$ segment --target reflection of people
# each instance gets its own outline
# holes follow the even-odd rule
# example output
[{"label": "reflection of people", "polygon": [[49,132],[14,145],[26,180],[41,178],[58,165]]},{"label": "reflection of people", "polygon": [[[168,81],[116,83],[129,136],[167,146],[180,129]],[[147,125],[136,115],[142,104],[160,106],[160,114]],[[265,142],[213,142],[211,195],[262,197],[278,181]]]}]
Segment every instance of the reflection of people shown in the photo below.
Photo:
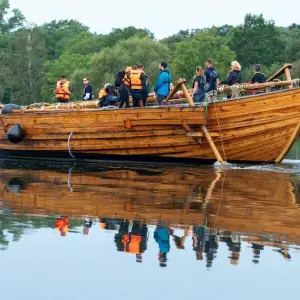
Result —
[{"label": "reflection of people", "polygon": [[196,253],[196,260],[203,260],[203,254],[205,247],[205,227],[201,226],[193,226],[193,249]]},{"label": "reflection of people", "polygon": [[253,250],[253,258],[252,262],[255,264],[259,264],[260,252],[265,248],[263,247],[265,246],[254,243],[252,243],[252,247],[251,247]]},{"label": "reflection of people", "polygon": [[185,249],[184,245],[185,241],[185,240],[189,234],[191,229],[191,227],[189,226],[185,229],[184,233],[185,234],[181,237],[174,235],[174,230],[170,229],[170,233],[173,238],[175,244],[177,249]]},{"label": "reflection of people", "polygon": [[291,257],[289,253],[289,249],[286,247],[279,249],[273,249],[273,251],[275,251],[281,254],[286,260],[290,260],[291,258]]},{"label": "reflection of people", "polygon": [[158,224],[154,233],[154,238],[157,244],[158,244],[159,250],[158,258],[160,267],[166,267],[167,265],[167,254],[170,250],[170,235],[169,230],[167,226],[161,223],[159,224]]},{"label": "reflection of people", "polygon": [[120,224],[119,228],[119,232],[115,236],[115,240],[117,247],[117,251],[123,251],[127,253],[136,254],[136,262],[142,263],[142,254],[146,251],[147,247],[147,237],[148,229],[146,224],[139,221],[133,221],[133,225],[129,234],[129,221],[125,221]]},{"label": "reflection of people", "polygon": [[92,220],[89,218],[85,218],[84,220],[83,233],[84,235],[88,235],[89,231],[89,230],[92,226]]},{"label": "reflection of people", "polygon": [[222,241],[226,242],[227,245],[230,252],[231,252],[231,256],[228,257],[231,259],[230,262],[232,265],[238,265],[239,260],[240,256],[241,248],[240,236],[237,234],[233,232],[232,234],[231,232],[231,236],[222,238]]},{"label": "reflection of people", "polygon": [[100,218],[99,223],[99,224],[102,229],[111,230],[115,230],[117,229],[117,225],[120,223],[120,219],[108,218]]},{"label": "reflection of people", "polygon": [[66,235],[69,230],[70,225],[70,221],[69,218],[62,216],[57,218],[56,217],[55,224],[55,229],[59,231],[61,236],[66,236]]},{"label": "reflection of people", "polygon": [[207,268],[211,268],[212,266],[213,259],[216,258],[217,248],[218,250],[218,244],[217,235],[213,232],[206,234],[205,243],[206,262],[206,266]]}]

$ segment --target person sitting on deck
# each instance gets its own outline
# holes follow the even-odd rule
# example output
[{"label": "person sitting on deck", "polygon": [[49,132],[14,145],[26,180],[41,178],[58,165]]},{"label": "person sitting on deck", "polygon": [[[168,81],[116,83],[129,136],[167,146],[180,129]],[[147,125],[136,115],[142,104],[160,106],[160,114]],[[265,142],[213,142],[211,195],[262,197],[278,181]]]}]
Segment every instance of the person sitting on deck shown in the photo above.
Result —
[{"label": "person sitting on deck", "polygon": [[112,106],[116,106],[120,101],[120,96],[118,95],[117,90],[113,85],[107,84],[106,84],[104,88],[105,95],[101,98],[100,107]]},{"label": "person sitting on deck", "polygon": [[66,76],[62,74],[59,81],[57,81],[56,88],[53,92],[54,93],[58,103],[66,103],[69,101],[71,93],[72,93],[70,86],[70,82],[66,80]]},{"label": "person sitting on deck", "polygon": [[[231,70],[228,74],[226,80],[220,82],[220,84],[225,84],[231,86],[235,84],[240,84],[242,81],[241,70],[241,66],[237,61],[233,61],[231,64]],[[228,92],[227,97],[229,100],[232,96],[232,94]]]},{"label": "person sitting on deck", "polygon": [[251,80],[252,84],[259,83],[264,83],[266,82],[266,78],[264,74],[260,72],[261,67],[260,66],[259,64],[255,64],[253,68],[253,69],[254,74]]}]

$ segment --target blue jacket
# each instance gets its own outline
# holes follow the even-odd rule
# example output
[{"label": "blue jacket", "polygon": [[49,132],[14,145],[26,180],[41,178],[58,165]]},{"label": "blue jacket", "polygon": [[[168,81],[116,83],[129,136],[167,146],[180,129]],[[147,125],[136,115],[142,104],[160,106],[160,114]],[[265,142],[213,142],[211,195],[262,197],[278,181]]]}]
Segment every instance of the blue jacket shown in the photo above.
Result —
[{"label": "blue jacket", "polygon": [[157,226],[157,227],[154,233],[154,238],[156,242],[157,242],[159,247],[159,251],[164,253],[168,253],[170,249],[170,243],[169,239],[170,237],[169,233],[168,228],[162,227]]},{"label": "blue jacket", "polygon": [[120,96],[113,96],[112,94],[108,94],[108,95],[104,97],[102,101],[101,106],[112,106],[116,105],[116,103],[120,101]]},{"label": "blue jacket", "polygon": [[167,67],[162,71],[161,71],[157,81],[155,85],[154,90],[157,95],[166,96],[168,96],[170,91],[171,75]]}]

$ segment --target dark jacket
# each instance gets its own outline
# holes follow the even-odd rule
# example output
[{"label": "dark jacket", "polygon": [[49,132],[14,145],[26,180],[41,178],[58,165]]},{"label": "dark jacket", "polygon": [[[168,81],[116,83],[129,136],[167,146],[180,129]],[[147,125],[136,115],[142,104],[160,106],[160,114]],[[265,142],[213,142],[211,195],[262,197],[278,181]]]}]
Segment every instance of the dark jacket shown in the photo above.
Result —
[{"label": "dark jacket", "polygon": [[109,94],[103,98],[100,104],[101,107],[108,106],[112,106],[116,105],[116,103],[120,101],[120,97],[119,95],[117,96],[111,95],[113,94]]},{"label": "dark jacket", "polygon": [[204,74],[206,78],[205,91],[207,93],[211,91],[217,90],[217,83],[216,85],[217,80],[219,77],[218,73],[216,71],[213,67],[210,67],[205,70]]},{"label": "dark jacket", "polygon": [[241,72],[237,70],[233,70],[229,72],[226,80],[222,81],[221,80],[221,84],[233,85],[234,84],[243,82],[242,81],[242,79]]},{"label": "dark jacket", "polygon": [[264,83],[266,82],[266,78],[264,74],[260,72],[256,72],[258,73],[255,73],[251,80],[253,84],[254,83]]},{"label": "dark jacket", "polygon": [[195,91],[194,95],[201,95],[199,96],[204,97],[205,95],[205,88],[206,78],[205,76],[203,77],[197,76],[194,78],[193,85],[193,89],[195,85],[195,81],[196,83],[197,81],[198,85],[196,92]]},{"label": "dark jacket", "polygon": [[[85,86],[84,89],[83,93],[82,100],[86,101],[88,100],[92,100],[93,98],[93,93],[92,86],[89,84]],[[85,98],[88,93],[89,95],[88,99],[83,99]]]}]

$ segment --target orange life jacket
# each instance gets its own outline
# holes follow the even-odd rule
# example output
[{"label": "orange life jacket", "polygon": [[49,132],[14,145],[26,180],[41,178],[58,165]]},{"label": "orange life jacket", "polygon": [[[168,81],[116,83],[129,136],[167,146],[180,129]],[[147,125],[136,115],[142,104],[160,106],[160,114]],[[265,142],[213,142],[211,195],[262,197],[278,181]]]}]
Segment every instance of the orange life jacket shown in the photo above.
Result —
[{"label": "orange life jacket", "polygon": [[105,88],[103,88],[99,91],[98,98],[100,100],[109,94],[105,91]]},{"label": "orange life jacket", "polygon": [[131,89],[134,90],[141,90],[143,89],[142,82],[140,78],[142,73],[144,73],[143,71],[137,70],[132,70],[130,73],[130,77]]},{"label": "orange life jacket", "polygon": [[55,94],[57,99],[65,100],[69,100],[70,98],[70,93],[71,93],[69,89],[70,87],[70,82],[68,81],[65,82],[61,88],[61,82],[59,81],[57,81],[56,90]]},{"label": "orange life jacket", "polygon": [[137,235],[124,235],[123,240],[122,238],[122,242],[124,245],[124,252],[135,254],[141,254],[140,251],[140,244],[142,241],[142,237]]},{"label": "orange life jacket", "polygon": [[130,87],[131,83],[130,77],[130,73],[132,70],[132,68],[130,67],[126,67],[125,72],[125,74],[122,81],[123,81],[123,84],[129,87]]}]

